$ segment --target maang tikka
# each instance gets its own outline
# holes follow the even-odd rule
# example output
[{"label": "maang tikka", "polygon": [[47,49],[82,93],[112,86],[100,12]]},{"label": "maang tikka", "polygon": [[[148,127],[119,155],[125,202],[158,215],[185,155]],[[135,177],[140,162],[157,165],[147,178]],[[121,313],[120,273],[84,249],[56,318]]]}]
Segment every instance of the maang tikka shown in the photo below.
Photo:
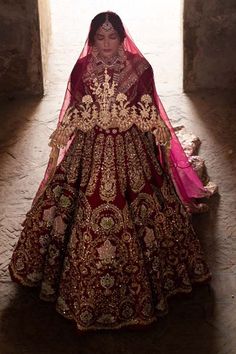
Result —
[{"label": "maang tikka", "polygon": [[110,21],[109,20],[109,16],[107,12],[106,15],[106,19],[104,23],[102,24],[101,28],[106,31],[109,31],[113,29],[113,27]]}]

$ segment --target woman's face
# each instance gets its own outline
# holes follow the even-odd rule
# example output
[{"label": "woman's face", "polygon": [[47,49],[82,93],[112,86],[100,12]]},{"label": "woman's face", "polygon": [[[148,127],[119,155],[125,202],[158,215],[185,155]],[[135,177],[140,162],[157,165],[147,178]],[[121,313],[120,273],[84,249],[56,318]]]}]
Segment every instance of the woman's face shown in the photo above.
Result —
[{"label": "woman's face", "polygon": [[118,33],[113,29],[106,31],[100,27],[97,31],[94,38],[94,44],[96,47],[98,51],[101,56],[107,58],[112,57],[116,55],[118,51],[120,43],[120,39]]}]

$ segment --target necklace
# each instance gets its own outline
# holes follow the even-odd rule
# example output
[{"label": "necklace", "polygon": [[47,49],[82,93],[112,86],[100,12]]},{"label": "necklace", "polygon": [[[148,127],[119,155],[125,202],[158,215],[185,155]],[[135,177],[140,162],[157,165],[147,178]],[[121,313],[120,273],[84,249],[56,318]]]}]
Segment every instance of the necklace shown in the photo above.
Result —
[{"label": "necklace", "polygon": [[[118,61],[119,57],[118,55],[113,61],[112,63],[111,60],[112,59],[107,59],[107,61],[104,61],[100,56],[99,59],[106,67],[111,67],[112,66]],[[110,61],[110,65],[109,63]]]}]

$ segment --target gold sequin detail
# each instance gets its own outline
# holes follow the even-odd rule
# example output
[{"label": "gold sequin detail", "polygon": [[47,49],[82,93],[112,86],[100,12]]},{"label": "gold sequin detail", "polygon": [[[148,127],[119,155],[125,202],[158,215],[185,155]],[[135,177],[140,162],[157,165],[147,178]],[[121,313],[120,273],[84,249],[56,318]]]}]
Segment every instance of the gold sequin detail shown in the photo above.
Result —
[{"label": "gold sequin detail", "polygon": [[93,161],[91,170],[90,177],[86,190],[86,194],[87,196],[91,196],[94,192],[96,187],[97,182],[99,173],[100,172],[102,155],[104,142],[104,134],[99,134],[96,139],[94,146],[93,153]]},{"label": "gold sequin detail", "polygon": [[152,218],[155,212],[155,201],[152,195],[145,193],[140,193],[133,202],[132,202],[130,207],[132,214],[134,222],[137,225],[148,225],[151,221],[152,223]]},{"label": "gold sequin detail", "polygon": [[168,135],[168,129],[160,116],[157,108],[149,94],[142,95],[140,101],[135,105],[131,105],[126,94],[122,92],[116,94],[117,84],[114,79],[111,83],[111,76],[107,73],[107,69],[105,69],[103,82],[99,82],[98,78],[94,78],[93,83],[90,88],[94,96],[88,95],[83,96],[80,104],[75,107],[69,107],[61,124],[51,136],[50,146],[62,147],[66,145],[69,139],[76,129],[86,132],[97,126],[103,129],[117,128],[121,131],[126,131],[135,125],[143,132],[154,130],[157,141],[164,144],[163,138],[167,135],[169,140],[171,135]]},{"label": "gold sequin detail", "polygon": [[142,166],[140,161],[137,155],[133,141],[130,133],[128,131],[125,135],[126,152],[127,160],[129,181],[132,191],[136,193],[139,193],[143,187],[144,187],[145,183]]},{"label": "gold sequin detail", "polygon": [[84,227],[89,223],[92,211],[91,207],[87,199],[85,194],[80,190],[79,192],[77,208],[77,212],[76,221],[79,226],[79,227],[83,228]]},{"label": "gold sequin detail", "polygon": [[118,232],[122,229],[124,225],[122,211],[117,207],[113,204],[109,203],[105,203],[96,208],[92,211],[91,221],[91,225],[93,230],[95,233],[104,234],[113,234]]},{"label": "gold sequin detail", "polygon": [[144,133],[137,132],[137,128],[133,127],[131,130],[131,132],[135,146],[137,150],[138,155],[142,162],[143,171],[148,179],[151,179],[151,171],[149,165],[149,164],[146,153],[141,140],[140,135]]},{"label": "gold sequin detail", "polygon": [[105,145],[104,151],[104,155],[102,167],[102,172],[100,189],[99,193],[102,200],[104,200],[108,202],[114,200],[116,196],[116,180],[115,161],[114,142],[113,137],[109,135],[106,140]]},{"label": "gold sequin detail", "polygon": [[172,202],[176,201],[177,197],[178,198],[176,194],[173,186],[170,186],[170,183],[172,183],[169,179],[167,182],[167,178],[165,178],[162,185],[161,190],[162,193],[164,197],[167,201],[171,203]]},{"label": "gold sequin detail", "polygon": [[85,140],[83,152],[82,169],[82,173],[80,186],[83,187],[87,185],[89,177],[89,173],[90,173],[93,156],[93,147],[95,134],[94,129],[86,134],[86,138]]},{"label": "gold sequin detail", "polygon": [[153,145],[146,136],[142,134],[140,137],[146,148],[146,150],[153,165],[156,171],[159,175],[162,175],[163,173],[159,163],[156,155],[155,154],[154,147]]},{"label": "gold sequin detail", "polygon": [[116,151],[117,171],[120,188],[122,195],[124,196],[127,185],[126,175],[125,160],[125,153],[124,140],[122,136],[123,135],[117,135],[115,142]]},{"label": "gold sequin detail", "polygon": [[82,152],[84,141],[84,133],[82,132],[78,132],[78,137],[74,138],[77,139],[72,143],[76,145],[74,145],[74,149],[71,155],[71,159],[69,164],[66,176],[67,178],[68,183],[75,183],[78,178],[78,172],[81,162]]},{"label": "gold sequin detail", "polygon": [[123,214],[124,224],[127,229],[133,229],[134,227],[132,220],[130,209],[127,203],[126,204],[123,209]]}]

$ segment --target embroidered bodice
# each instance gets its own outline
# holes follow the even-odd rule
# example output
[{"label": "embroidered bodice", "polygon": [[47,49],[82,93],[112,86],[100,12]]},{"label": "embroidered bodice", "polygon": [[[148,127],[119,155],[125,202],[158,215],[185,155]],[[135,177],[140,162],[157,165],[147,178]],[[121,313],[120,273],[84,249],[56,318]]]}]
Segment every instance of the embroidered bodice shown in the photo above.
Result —
[{"label": "embroidered bodice", "polygon": [[102,63],[94,62],[93,57],[82,77],[83,89],[78,92],[78,98],[67,110],[61,124],[51,136],[51,146],[56,145],[59,147],[63,147],[76,130],[87,132],[97,126],[103,129],[116,128],[121,132],[130,129],[134,124],[143,132],[166,129],[166,127],[159,115],[158,109],[153,101],[152,92],[152,71],[150,66],[145,59],[138,57],[132,60],[118,61],[112,68],[108,67]]}]

